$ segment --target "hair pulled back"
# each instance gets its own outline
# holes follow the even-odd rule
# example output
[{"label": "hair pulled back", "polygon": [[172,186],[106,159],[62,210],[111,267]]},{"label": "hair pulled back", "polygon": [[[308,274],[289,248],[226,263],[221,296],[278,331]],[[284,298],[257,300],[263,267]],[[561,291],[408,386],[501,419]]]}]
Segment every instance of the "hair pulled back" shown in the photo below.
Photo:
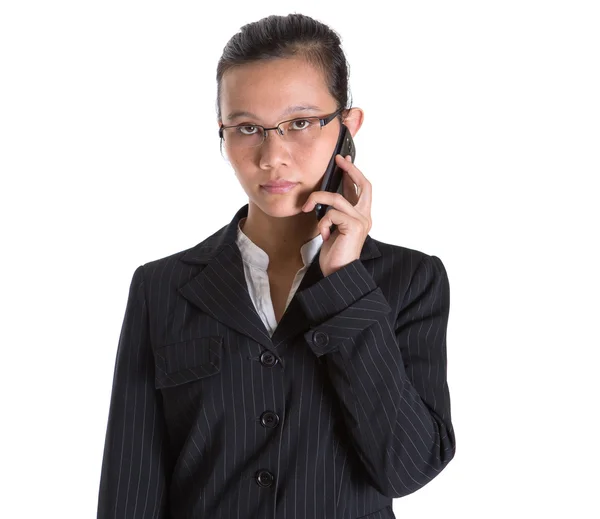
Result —
[{"label": "hair pulled back", "polygon": [[341,39],[338,33],[320,21],[299,13],[293,13],[286,16],[271,15],[243,26],[226,44],[217,67],[217,96],[216,107],[218,119],[222,119],[221,108],[221,86],[224,73],[235,66],[265,60],[271,60],[281,58],[301,57],[321,72],[326,80],[328,90],[337,103],[336,109],[352,107],[348,103],[349,81],[349,66],[341,46]]}]

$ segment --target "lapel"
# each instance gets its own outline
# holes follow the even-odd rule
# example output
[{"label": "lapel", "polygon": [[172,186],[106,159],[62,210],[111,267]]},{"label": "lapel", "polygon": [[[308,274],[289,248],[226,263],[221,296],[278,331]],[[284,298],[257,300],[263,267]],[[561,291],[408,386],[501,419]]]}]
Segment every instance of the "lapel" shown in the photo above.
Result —
[{"label": "lapel", "polygon": [[[255,308],[249,293],[245,276],[242,257],[236,242],[239,221],[248,215],[248,203],[237,211],[230,223],[199,244],[187,250],[179,259],[186,264],[206,265],[201,271],[178,289],[179,293],[191,303],[225,325],[250,338],[273,352],[283,353],[281,345],[297,334],[308,329],[309,324],[296,297],[292,298],[272,337],[265,326]],[[319,265],[319,251],[308,268],[297,291],[307,288],[324,277]],[[371,237],[368,234],[360,256],[361,261],[379,257],[381,253]]]}]

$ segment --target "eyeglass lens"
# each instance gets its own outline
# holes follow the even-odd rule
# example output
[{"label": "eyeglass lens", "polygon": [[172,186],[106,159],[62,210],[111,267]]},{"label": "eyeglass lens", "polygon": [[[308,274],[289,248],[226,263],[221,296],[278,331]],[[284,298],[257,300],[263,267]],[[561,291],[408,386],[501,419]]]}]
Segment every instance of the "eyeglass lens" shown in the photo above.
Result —
[{"label": "eyeglass lens", "polygon": [[[300,145],[310,144],[320,133],[321,128],[319,118],[301,118],[281,123],[279,127],[284,134],[278,136],[286,141]],[[234,127],[224,128],[223,133],[225,145],[234,148],[240,148],[260,146],[265,138],[264,132],[262,127],[251,125],[244,125]],[[277,130],[268,130],[272,134],[278,133]],[[273,137],[270,134],[268,138]]]}]

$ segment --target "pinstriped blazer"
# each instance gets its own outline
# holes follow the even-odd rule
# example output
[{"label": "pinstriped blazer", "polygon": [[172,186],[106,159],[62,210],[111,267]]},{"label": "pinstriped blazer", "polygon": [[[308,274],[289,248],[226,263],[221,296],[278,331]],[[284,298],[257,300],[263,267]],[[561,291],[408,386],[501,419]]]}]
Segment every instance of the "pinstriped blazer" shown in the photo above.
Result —
[{"label": "pinstriped blazer", "polygon": [[438,475],[456,454],[447,377],[446,331],[449,313],[449,280],[440,258],[419,251],[384,243],[367,236],[360,258],[324,278],[317,253],[272,336],[268,333],[249,296],[241,255],[235,242],[239,220],[249,213],[247,204],[238,211],[230,223],[194,247],[137,267],[133,275],[117,350],[100,479],[97,517],[103,519],[174,519],[195,518],[393,519],[392,500],[416,491]]}]

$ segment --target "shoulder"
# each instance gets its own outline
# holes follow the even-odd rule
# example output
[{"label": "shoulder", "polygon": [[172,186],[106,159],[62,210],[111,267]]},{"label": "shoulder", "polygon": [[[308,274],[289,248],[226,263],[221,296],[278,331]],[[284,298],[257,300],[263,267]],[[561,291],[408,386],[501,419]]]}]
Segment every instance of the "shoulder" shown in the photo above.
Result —
[{"label": "shoulder", "polygon": [[177,277],[182,278],[188,277],[201,270],[208,261],[211,256],[218,252],[220,248],[224,246],[223,238],[225,226],[193,246],[147,261],[138,268],[142,269],[147,280],[159,278],[160,279]]},{"label": "shoulder", "polygon": [[372,239],[379,251],[380,255],[372,260],[371,265],[365,265],[370,271],[375,281],[391,300],[401,297],[406,293],[410,286],[428,286],[434,284],[448,285],[448,276],[443,262],[437,255],[416,249]]},{"label": "shoulder", "polygon": [[399,270],[400,269],[413,273],[421,263],[432,264],[441,263],[440,258],[436,255],[425,252],[420,250],[386,242],[371,238],[373,242],[377,247],[381,255],[377,258],[378,268]]}]

